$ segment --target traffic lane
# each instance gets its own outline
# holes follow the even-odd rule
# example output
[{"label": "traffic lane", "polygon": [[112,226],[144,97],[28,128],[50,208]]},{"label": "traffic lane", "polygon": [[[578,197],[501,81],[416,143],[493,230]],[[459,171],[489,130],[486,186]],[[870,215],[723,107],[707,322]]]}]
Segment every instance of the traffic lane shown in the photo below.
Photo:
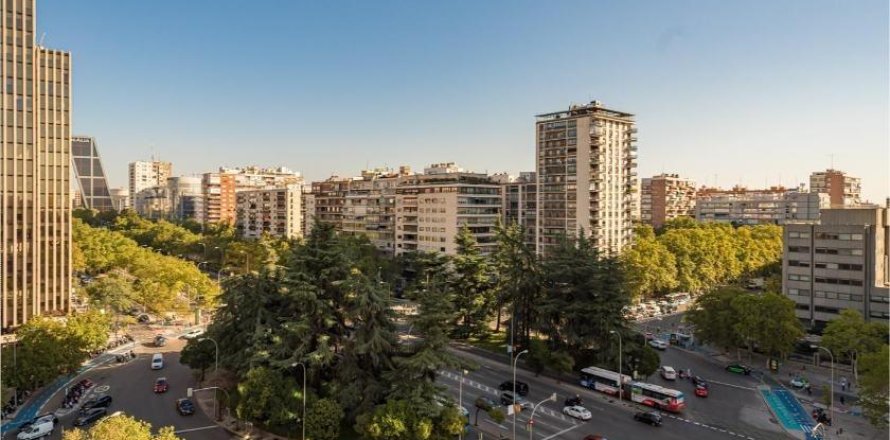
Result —
[{"label": "traffic lane", "polygon": [[670,365],[679,371],[679,369],[692,369],[692,374],[700,376],[707,380],[714,382],[747,388],[752,388],[760,384],[759,380],[752,376],[748,375],[733,373],[726,371],[725,365],[704,357],[700,354],[692,353],[670,346],[666,350],[658,352],[661,360],[661,365]]}]

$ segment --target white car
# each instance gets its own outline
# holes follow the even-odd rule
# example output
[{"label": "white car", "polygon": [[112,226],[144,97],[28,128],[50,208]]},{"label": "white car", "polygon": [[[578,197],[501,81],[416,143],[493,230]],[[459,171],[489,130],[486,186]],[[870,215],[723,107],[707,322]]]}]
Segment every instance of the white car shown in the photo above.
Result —
[{"label": "white car", "polygon": [[661,376],[666,380],[676,380],[677,378],[677,372],[673,367],[669,366],[662,366],[660,370],[661,372]]},{"label": "white car", "polygon": [[581,406],[568,406],[564,407],[563,412],[565,415],[585,421],[590,420],[592,416],[591,412],[585,408]]},{"label": "white car", "polygon": [[30,425],[20,431],[17,435],[17,440],[27,440],[38,439],[51,435],[54,429],[54,421],[53,417],[43,417],[37,420],[36,420]]},{"label": "white car", "polygon": [[203,334],[205,330],[198,328],[189,331],[183,334],[182,337],[184,339],[193,339]]},{"label": "white car", "polygon": [[649,341],[649,345],[654,348],[660,350],[666,350],[668,346],[668,342],[658,339],[653,339]]}]

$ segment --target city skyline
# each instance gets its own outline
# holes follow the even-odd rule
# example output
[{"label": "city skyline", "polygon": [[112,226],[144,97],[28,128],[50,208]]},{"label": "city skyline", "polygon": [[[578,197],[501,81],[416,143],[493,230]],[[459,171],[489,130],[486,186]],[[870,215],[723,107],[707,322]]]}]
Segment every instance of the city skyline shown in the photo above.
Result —
[{"label": "city skyline", "polygon": [[[496,3],[480,5],[431,5],[422,11],[394,2],[369,7],[356,3],[337,9],[329,5],[261,5],[263,20],[243,20],[238,6],[195,3],[177,5],[174,19],[158,12],[167,8],[105,2],[76,5],[50,0],[39,4],[39,32],[47,32],[46,44],[78,50],[73,132],[98,138],[113,186],[123,186],[128,162],[156,157],[176,162],[177,174],[192,174],[235,165],[287,166],[302,172],[309,182],[367,167],[410,165],[417,168],[432,162],[454,161],[473,171],[517,173],[534,169],[534,115],[597,99],[638,116],[641,177],[673,172],[705,185],[762,187],[777,184],[792,187],[805,182],[812,171],[836,168],[863,178],[863,198],[880,204],[887,195],[887,4],[863,1],[852,6],[829,3],[757,3],[706,5],[684,2],[638,8],[631,5]],[[394,118],[402,121],[397,132],[386,123]],[[589,30],[586,17],[601,16]],[[828,28],[848,29],[839,34],[823,32]],[[560,36],[543,37],[558,28]]]}]

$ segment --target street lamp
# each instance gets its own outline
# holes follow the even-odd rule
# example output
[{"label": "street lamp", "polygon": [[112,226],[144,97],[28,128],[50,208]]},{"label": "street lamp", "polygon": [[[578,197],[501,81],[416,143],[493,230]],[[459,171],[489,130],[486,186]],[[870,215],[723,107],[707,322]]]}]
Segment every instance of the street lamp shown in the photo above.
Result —
[{"label": "street lamp", "polygon": [[833,406],[834,398],[834,393],[835,371],[834,358],[832,352],[828,349],[821,346],[817,346],[818,349],[826,351],[829,355],[831,360],[831,370],[830,397],[829,412],[829,416],[833,421],[833,414],[834,404]]},{"label": "street lamp", "polygon": [[534,424],[534,417],[535,413],[539,406],[546,402],[551,401],[557,401],[557,396],[555,391],[551,396],[543,400],[534,406],[533,411],[530,417],[529,422],[529,440],[533,440]]},{"label": "street lamp", "polygon": [[[462,401],[462,386],[464,381],[464,377],[468,372],[467,370],[463,369],[462,368],[461,373],[459,388],[459,409],[460,410],[462,415],[463,408]],[[459,435],[459,439],[463,439],[463,431],[462,429]]]},{"label": "street lamp", "polygon": [[622,347],[622,339],[620,333],[614,330],[610,330],[610,334],[614,334],[618,337],[619,343],[618,361],[619,365],[618,389],[619,404],[622,400],[623,388],[623,376],[622,372],[623,368],[622,357],[623,352]]},{"label": "street lamp", "polygon": [[306,416],[306,393],[307,395],[306,384],[307,372],[305,364],[301,362],[296,362],[291,365],[292,368],[298,366],[302,367],[303,373],[303,387],[302,392],[303,396],[302,423],[302,435],[301,439],[305,440]]},{"label": "street lamp", "polygon": [[218,344],[213,338],[207,337],[206,336],[199,339],[199,342],[206,340],[208,340],[214,343],[215,349],[215,368],[214,373],[218,373],[218,367],[219,351]]},{"label": "street lamp", "polygon": [[[529,353],[527,349],[520,352],[514,357],[513,364],[513,398],[515,399],[517,395],[516,386],[516,372],[518,360],[521,355]],[[514,440],[516,439],[516,412],[514,407],[513,416],[512,435]]]}]

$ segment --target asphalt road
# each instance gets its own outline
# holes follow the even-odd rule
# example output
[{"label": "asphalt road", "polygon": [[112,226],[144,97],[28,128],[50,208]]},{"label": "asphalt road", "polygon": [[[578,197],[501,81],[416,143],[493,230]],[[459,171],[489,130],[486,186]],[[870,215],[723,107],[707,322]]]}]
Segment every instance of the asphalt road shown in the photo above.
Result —
[{"label": "asphalt road", "polygon": [[[113,399],[109,412],[119,411],[150,423],[154,429],[166,426],[173,426],[179,437],[188,440],[204,440],[232,438],[226,431],[220,428],[198,409],[193,416],[180,416],[175,408],[175,400],[186,395],[186,389],[195,384],[190,368],[179,363],[179,352],[184,345],[184,341],[171,338],[165,347],[159,348],[141,345],[137,349],[138,358],[124,364],[111,363],[94,369],[81,376],[78,380],[84,377],[89,378],[97,384],[92,393],[93,396],[110,395]],[[63,430],[72,429],[76,414],[71,414],[59,418],[63,429],[56,429],[50,439],[60,439]],[[171,385],[168,393],[154,394],[153,387],[156,377],[166,377]],[[153,353],[164,353],[165,367],[161,370],[150,370],[150,359]],[[48,412],[59,408],[63,393],[58,393],[45,407],[42,412]]]}]

